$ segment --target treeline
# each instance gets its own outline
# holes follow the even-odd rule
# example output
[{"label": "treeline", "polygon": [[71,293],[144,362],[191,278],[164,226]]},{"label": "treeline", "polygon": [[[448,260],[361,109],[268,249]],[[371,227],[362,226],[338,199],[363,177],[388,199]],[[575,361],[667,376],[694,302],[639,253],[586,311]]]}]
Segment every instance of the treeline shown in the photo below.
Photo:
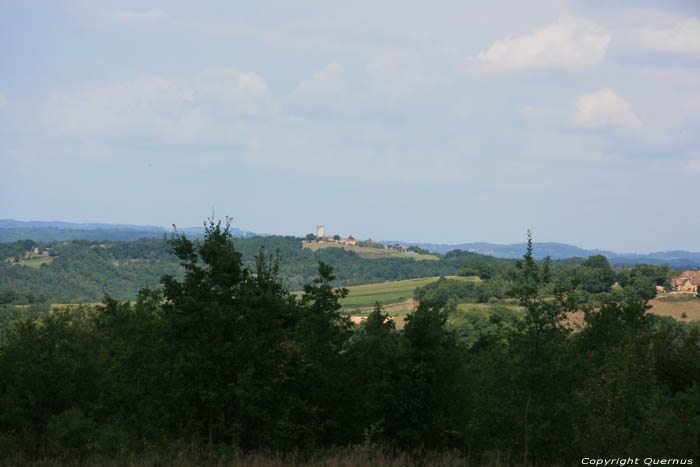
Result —
[{"label": "treeline", "polygon": [[648,457],[685,459],[697,456],[700,437],[700,331],[676,322],[654,322],[645,313],[646,301],[631,289],[605,301],[597,312],[586,312],[587,327],[575,333],[561,324],[565,313],[577,307],[566,290],[554,287],[551,267],[533,261],[531,251],[516,266],[509,295],[525,309],[521,318],[498,323],[468,346],[447,326],[444,308],[422,301],[400,332],[379,308],[358,328],[339,315],[339,300],[346,292],[332,287],[332,268],[321,261],[318,276],[299,299],[286,291],[281,280],[279,262],[260,254],[251,270],[225,229],[217,224],[209,227],[204,241],[196,245],[182,236],[172,241],[173,250],[185,267],[184,277],[164,276],[160,290],[143,289],[135,305],[108,298],[103,306],[76,308],[14,323],[0,348],[0,458],[69,457],[116,454],[190,445],[221,453],[259,451],[309,453],[351,445],[364,445],[367,449],[456,451],[473,466],[499,457],[504,464],[543,465],[578,463],[582,457]]},{"label": "treeline", "polygon": [[[575,299],[579,307],[592,306],[599,306],[609,300],[622,300],[626,294],[631,292],[646,300],[650,300],[657,295],[657,286],[669,290],[671,278],[678,272],[666,265],[660,266],[643,264],[628,268],[613,269],[605,256],[599,255],[587,259],[575,258],[550,262],[551,280],[545,293],[552,295],[556,289],[566,289]],[[435,304],[458,303],[486,303],[505,299],[519,277],[515,261],[493,258],[486,262],[483,257],[464,261],[457,274],[461,276],[477,276],[481,281],[473,281],[452,280],[443,278],[414,291],[414,298],[419,301],[425,301]]]},{"label": "treeline", "polygon": [[[176,258],[171,255],[167,241],[160,239],[144,239],[132,242],[101,243],[84,240],[44,243],[27,240],[20,242],[0,244],[0,303],[32,303],[38,301],[48,301],[61,303],[90,302],[100,301],[106,292],[122,300],[134,300],[140,288],[146,286],[155,286],[163,275],[170,274],[182,277],[183,271]],[[34,268],[30,263],[36,249],[47,261]]]},{"label": "treeline", "polygon": [[[68,303],[100,301],[105,293],[119,300],[135,301],[140,287],[157,287],[161,276],[168,274],[181,278],[184,271],[178,259],[171,254],[167,238],[138,240],[131,242],[99,242],[84,240],[64,242],[37,242],[29,240],[0,244],[0,304],[28,304],[41,302]],[[364,258],[351,251],[339,248],[321,249],[315,252],[301,247],[300,239],[293,237],[269,237],[234,238],[234,244],[241,253],[244,266],[253,267],[260,248],[280,257],[279,273],[286,287],[292,290],[299,290],[314,278],[319,259],[334,267],[337,286],[447,275],[480,276],[481,283],[436,284],[417,295],[418,300],[437,296],[481,303],[493,299],[501,299],[514,278],[515,260],[496,258],[459,250],[448,252],[436,261],[418,261],[412,258]],[[609,291],[615,281],[623,287],[631,286],[647,298],[653,298],[657,285],[668,287],[675,271],[667,266],[639,265],[629,269],[612,267],[604,256],[595,256],[586,260],[578,258],[554,261],[551,268],[557,277],[556,281],[577,289],[585,301],[595,302],[598,294]],[[31,262],[44,257],[44,264]]]},{"label": "treeline", "polygon": [[16,227],[10,228],[4,227],[0,229],[0,243],[21,241],[28,238],[34,241],[44,242],[63,241],[70,241],[77,239],[92,241],[134,241],[145,238],[162,238],[164,231],[150,230],[138,230],[126,228],[94,229],[67,229],[52,227]]},{"label": "treeline", "polygon": [[[181,278],[184,271],[178,259],[170,253],[169,241],[162,239],[143,239],[132,242],[93,242],[85,240],[43,243],[30,240],[0,244],[0,303],[26,304],[41,301],[67,303],[100,301],[106,293],[119,300],[136,300],[139,289],[145,286],[156,287],[162,275],[168,274]],[[398,280],[441,275],[455,275],[462,262],[458,256],[447,257],[437,261],[417,261],[411,258],[390,258],[368,259],[343,249],[325,249],[315,252],[302,248],[300,239],[293,237],[234,238],[235,247],[242,253],[242,263],[248,267],[254,267],[255,257],[262,246],[271,254],[280,254],[279,273],[286,287],[298,291],[315,277],[319,259],[334,267],[337,285]],[[45,255],[49,255],[45,264],[31,266],[34,249]]]}]

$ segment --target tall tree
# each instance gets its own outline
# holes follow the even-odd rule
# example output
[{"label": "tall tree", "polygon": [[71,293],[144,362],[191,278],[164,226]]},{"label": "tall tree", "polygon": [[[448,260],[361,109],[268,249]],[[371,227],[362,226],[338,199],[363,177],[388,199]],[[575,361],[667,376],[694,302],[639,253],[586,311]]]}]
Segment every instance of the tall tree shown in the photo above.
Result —
[{"label": "tall tree", "polygon": [[519,300],[519,304],[525,308],[525,317],[517,326],[517,332],[513,334],[511,346],[520,362],[520,373],[523,409],[522,422],[523,464],[527,466],[530,460],[531,434],[533,427],[541,440],[546,439],[549,434],[543,433],[541,424],[552,414],[545,414],[552,406],[552,398],[556,396],[552,390],[556,382],[557,356],[568,331],[562,324],[567,312],[575,311],[575,303],[571,295],[562,290],[554,290],[552,298],[551,286],[552,278],[549,257],[541,267],[534,259],[533,254],[532,234],[528,231],[527,251],[517,266],[518,273],[515,285],[510,294]]}]

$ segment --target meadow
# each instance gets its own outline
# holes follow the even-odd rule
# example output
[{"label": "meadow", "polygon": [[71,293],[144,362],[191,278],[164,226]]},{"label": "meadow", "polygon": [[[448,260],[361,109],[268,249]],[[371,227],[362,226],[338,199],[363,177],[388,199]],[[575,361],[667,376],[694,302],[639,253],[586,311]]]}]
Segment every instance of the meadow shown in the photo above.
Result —
[{"label": "meadow", "polygon": [[[76,459],[75,465],[101,465],[118,456],[120,465],[138,465],[153,447],[155,458],[144,465],[412,465],[493,465],[489,458],[500,452],[505,465],[572,465],[588,454],[693,458],[698,437],[700,358],[696,325],[642,318],[655,287],[659,279],[666,280],[671,270],[649,266],[616,272],[602,256],[554,269],[555,279],[581,278],[580,305],[606,308],[574,333],[560,326],[560,317],[572,307],[552,298],[551,272],[533,259],[531,242],[522,267],[461,253],[447,254],[438,261],[365,260],[340,249],[318,251],[336,261],[346,280],[334,278],[332,269],[321,264],[318,279],[305,288],[310,300],[295,300],[277,274],[277,262],[259,260],[255,275],[230,273],[245,270],[244,258],[218,226],[198,245],[185,238],[174,239],[173,250],[186,267],[183,279],[165,275],[160,295],[144,290],[137,305],[108,298],[98,314],[84,307],[55,311],[26,309],[35,319],[23,320],[19,309],[7,304],[0,358],[0,457],[26,466],[26,460],[47,459],[46,466]],[[429,266],[427,275],[411,271],[410,279],[351,286],[342,303],[330,288],[365,279],[344,261],[394,266]],[[657,305],[692,311],[697,299],[671,294]],[[94,269],[137,256],[87,248],[102,260]],[[463,263],[458,270],[463,277],[431,270],[442,262]],[[341,316],[370,320],[366,326],[349,330]],[[382,304],[394,323],[368,312],[376,301]],[[193,453],[167,454],[182,443],[191,443]],[[624,291],[607,292],[616,278],[628,283]],[[65,265],[62,256],[41,271]],[[15,273],[37,272],[30,267],[12,268]],[[611,411],[607,407],[622,407],[630,416]],[[429,458],[416,458],[416,449],[423,449]],[[343,446],[360,446],[359,451],[343,451]],[[5,300],[18,297],[7,291]]]},{"label": "meadow", "polygon": [[[413,297],[413,293],[416,288],[422,287],[430,283],[437,281],[439,276],[388,282],[345,287],[349,292],[347,297],[341,300],[343,307],[343,311],[370,311],[378,301],[382,306],[403,302]],[[468,281],[479,280],[473,277],[446,276],[450,279],[456,279]]]},{"label": "meadow", "polygon": [[[379,302],[384,313],[393,318],[398,328],[403,328],[404,319],[407,314],[415,310],[418,303],[413,298],[414,289],[437,281],[440,277],[428,277],[416,279],[346,287],[349,292],[348,296],[341,301],[343,313],[349,315],[353,322],[360,324],[374,308],[375,303]],[[680,321],[686,322],[700,320],[700,300],[693,294],[674,294],[662,294],[649,301],[650,309],[646,312],[662,316],[668,316]],[[449,321],[458,324],[464,321],[468,316],[470,320],[485,318],[495,311],[515,311],[523,309],[512,300],[500,300],[496,303],[458,303],[456,313]],[[566,318],[566,325],[574,329],[581,329],[584,325],[584,315],[581,310],[573,313],[569,313]],[[475,277],[469,277],[447,276],[448,279],[472,280],[479,280]]]},{"label": "meadow", "polygon": [[13,258],[5,258],[4,262],[10,264],[21,266],[26,266],[34,269],[38,269],[44,264],[51,264],[55,258],[46,254],[37,256],[31,255],[27,255],[18,261],[14,262]]},{"label": "meadow", "polygon": [[37,269],[41,267],[41,265],[46,264],[50,264],[54,261],[54,257],[46,256],[39,256],[28,259],[21,260],[18,264]]},{"label": "meadow", "polygon": [[649,305],[652,307],[649,312],[663,316],[670,316],[679,321],[689,321],[700,320],[700,299],[693,294],[685,293],[671,293],[667,294],[662,294],[649,301]]},{"label": "meadow", "polygon": [[409,259],[435,261],[440,259],[437,256],[430,254],[406,253],[391,249],[384,249],[344,244],[340,244],[328,242],[309,242],[303,241],[301,247],[315,251],[327,248],[340,248],[357,253],[360,257],[372,259],[379,258],[404,258]]}]

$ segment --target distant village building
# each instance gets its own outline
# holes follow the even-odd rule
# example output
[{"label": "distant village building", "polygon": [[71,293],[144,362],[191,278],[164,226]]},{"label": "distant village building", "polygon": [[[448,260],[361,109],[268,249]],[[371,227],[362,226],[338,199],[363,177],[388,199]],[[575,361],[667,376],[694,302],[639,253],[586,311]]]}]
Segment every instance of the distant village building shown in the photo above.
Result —
[{"label": "distant village building", "polygon": [[357,241],[353,238],[342,238],[341,237],[340,242],[344,244],[355,245],[357,244]]},{"label": "distant village building", "polygon": [[678,278],[671,279],[671,289],[675,291],[694,292],[698,292],[698,285],[700,285],[700,271],[692,271],[688,270],[682,272]]},{"label": "distant village building", "polygon": [[325,235],[325,226],[321,225],[318,225],[317,228],[317,232],[316,236],[319,238],[323,238]]}]

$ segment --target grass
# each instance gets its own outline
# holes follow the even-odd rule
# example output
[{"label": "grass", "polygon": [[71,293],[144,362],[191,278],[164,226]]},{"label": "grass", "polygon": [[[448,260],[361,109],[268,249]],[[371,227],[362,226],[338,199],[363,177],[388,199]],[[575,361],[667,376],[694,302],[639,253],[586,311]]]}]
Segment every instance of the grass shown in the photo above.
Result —
[{"label": "grass", "polygon": [[[341,301],[344,311],[348,311],[352,309],[371,307],[377,302],[383,305],[393,304],[399,302],[403,302],[413,297],[413,291],[418,287],[422,287],[430,283],[437,281],[440,277],[429,277],[427,278],[422,278],[354,286],[345,287],[350,291],[347,297]],[[447,276],[451,279],[468,280],[477,280],[474,278]]]},{"label": "grass", "polygon": [[54,257],[48,256],[39,256],[33,258],[21,260],[18,264],[21,265],[25,265],[32,268],[36,269],[40,268],[42,264],[50,264],[54,259]]},{"label": "grass", "polygon": [[[352,467],[356,466],[399,467],[464,466],[469,465],[468,458],[456,451],[432,452],[420,450],[416,452],[388,452],[363,446],[350,446],[350,447],[307,455],[295,454],[282,454],[267,452],[256,452],[245,454],[221,454],[191,451],[184,449],[175,452],[155,453],[124,453],[118,456],[107,457],[95,455],[85,457],[71,456],[61,459],[45,459],[35,460],[21,457],[4,459],[2,465],[12,466],[53,467],[66,466],[153,467],[166,465],[176,467],[191,467],[195,466],[220,467],[228,466],[233,467]],[[510,458],[493,452],[481,465],[495,467],[512,465]]]},{"label": "grass", "polygon": [[421,260],[436,260],[440,259],[436,255],[426,254],[404,253],[396,250],[388,249],[383,249],[368,247],[363,247],[355,245],[338,244],[329,242],[303,242],[301,247],[310,249],[313,251],[326,248],[343,248],[349,251],[353,251],[363,258],[368,258],[372,259],[379,258],[399,258]]},{"label": "grass", "polygon": [[477,304],[473,303],[461,303],[457,305],[457,312],[464,312],[490,310],[500,308],[500,309],[523,310],[523,307],[512,301],[501,301],[493,304],[489,303],[481,303]]},{"label": "grass", "polygon": [[[345,287],[349,290],[348,296],[340,302],[344,306],[340,311],[350,316],[352,321],[358,324],[373,310],[376,302],[381,303],[383,312],[391,317],[394,321],[397,329],[402,329],[405,323],[405,316],[414,310],[417,304],[413,298],[413,292],[417,287],[421,287],[438,280],[439,277],[422,278]],[[445,276],[450,279],[465,280],[479,280],[475,277]]]},{"label": "grass", "polygon": [[[652,307],[648,312],[664,316],[670,316],[679,321],[687,321],[700,320],[700,298],[695,297],[695,294],[664,294],[648,302]],[[685,317],[682,316],[685,312]]]},{"label": "grass", "polygon": [[[696,298],[694,294],[661,294],[648,302],[651,307],[646,313],[651,313],[661,316],[669,316],[678,321],[683,321],[687,322],[696,320],[700,320],[700,299]],[[574,329],[581,329],[585,324],[583,311],[576,311],[576,312],[568,314],[565,321],[566,325]]]}]

